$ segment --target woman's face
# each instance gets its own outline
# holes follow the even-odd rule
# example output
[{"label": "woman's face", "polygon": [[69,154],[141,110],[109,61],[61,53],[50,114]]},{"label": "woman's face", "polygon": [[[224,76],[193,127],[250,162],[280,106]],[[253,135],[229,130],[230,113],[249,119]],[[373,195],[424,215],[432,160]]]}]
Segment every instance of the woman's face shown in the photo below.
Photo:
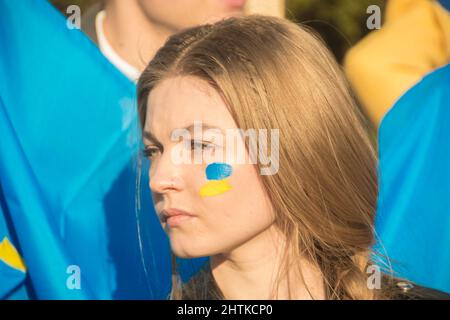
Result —
[{"label": "woman's face", "polygon": [[[264,191],[257,167],[248,161],[248,154],[244,147],[245,161],[237,160],[238,147],[232,147],[227,141],[226,130],[236,132],[237,127],[224,102],[216,91],[204,82],[192,77],[172,77],[164,80],[153,89],[149,95],[144,133],[144,144],[151,161],[150,172],[150,185],[156,209],[161,218],[162,225],[168,234],[173,252],[179,257],[192,257],[209,256],[231,251],[266,230],[273,224],[274,218],[272,208]],[[195,153],[203,155],[203,159],[196,158]],[[233,155],[228,158],[219,155]],[[181,131],[183,138],[179,139]],[[178,139],[174,139],[174,132]],[[239,137],[241,144],[243,139]]]}]

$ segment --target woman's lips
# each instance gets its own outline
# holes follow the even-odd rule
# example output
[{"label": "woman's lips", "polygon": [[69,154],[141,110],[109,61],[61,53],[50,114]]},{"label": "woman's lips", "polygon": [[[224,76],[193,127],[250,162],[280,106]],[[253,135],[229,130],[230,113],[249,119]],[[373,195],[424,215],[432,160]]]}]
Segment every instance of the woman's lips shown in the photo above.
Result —
[{"label": "woman's lips", "polygon": [[194,217],[195,216],[191,213],[180,209],[173,208],[170,208],[162,210],[162,214],[161,216],[162,222],[165,222],[171,228],[178,226],[185,221],[190,219]]}]

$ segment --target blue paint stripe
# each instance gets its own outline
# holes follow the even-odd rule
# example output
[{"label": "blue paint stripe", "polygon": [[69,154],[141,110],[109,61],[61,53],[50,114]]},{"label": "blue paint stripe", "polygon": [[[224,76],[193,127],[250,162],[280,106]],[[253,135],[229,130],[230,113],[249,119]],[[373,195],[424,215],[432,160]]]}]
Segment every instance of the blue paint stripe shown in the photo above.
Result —
[{"label": "blue paint stripe", "polygon": [[212,163],[207,166],[206,171],[206,175],[208,180],[221,180],[226,178],[230,176],[232,172],[232,166],[228,164],[224,163],[219,163],[215,162],[217,163]]}]

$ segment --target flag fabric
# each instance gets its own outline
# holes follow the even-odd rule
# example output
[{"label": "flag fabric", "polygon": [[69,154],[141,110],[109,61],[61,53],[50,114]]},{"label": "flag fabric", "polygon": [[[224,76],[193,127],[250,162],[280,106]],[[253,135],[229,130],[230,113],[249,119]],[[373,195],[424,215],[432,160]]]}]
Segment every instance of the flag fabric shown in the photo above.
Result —
[{"label": "flag fabric", "polygon": [[439,0],[439,3],[445,8],[450,11],[450,0]]},{"label": "flag fabric", "polygon": [[170,289],[171,262],[169,244],[154,211],[148,187],[147,164],[143,159],[142,179],[138,179],[138,152],[142,146],[135,100],[135,85],[111,65],[81,31],[67,27],[65,18],[47,2],[40,0],[20,1],[0,0],[0,299],[166,299]]},{"label": "flag fabric", "polygon": [[380,184],[376,228],[379,238],[377,250],[391,258],[393,267],[397,275],[411,280],[419,284],[444,291],[450,292],[450,206],[450,63],[429,74],[404,94],[384,117],[379,130],[379,172]]}]

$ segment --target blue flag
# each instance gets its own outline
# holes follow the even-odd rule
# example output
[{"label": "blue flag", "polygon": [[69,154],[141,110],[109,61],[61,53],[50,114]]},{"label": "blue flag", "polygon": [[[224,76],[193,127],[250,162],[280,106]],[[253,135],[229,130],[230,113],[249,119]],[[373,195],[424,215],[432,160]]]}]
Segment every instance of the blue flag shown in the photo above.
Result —
[{"label": "blue flag", "polygon": [[387,254],[393,261],[393,268],[399,276],[409,279],[419,284],[444,291],[450,292],[450,118],[450,63],[425,77],[401,97],[383,119],[379,131],[379,167],[380,183],[378,209],[376,221],[376,229],[380,239],[378,250],[383,254]]},{"label": "blue flag", "polygon": [[147,169],[148,163],[143,163],[141,183],[137,183],[138,154],[141,139],[135,101],[135,86],[109,63],[81,31],[68,29],[64,17],[45,1],[20,1],[0,0],[0,298],[81,299],[165,299],[170,289],[171,260],[168,241],[154,212],[148,187]]},{"label": "blue flag", "polygon": [[439,0],[439,2],[442,6],[448,10],[450,10],[450,0]]}]

